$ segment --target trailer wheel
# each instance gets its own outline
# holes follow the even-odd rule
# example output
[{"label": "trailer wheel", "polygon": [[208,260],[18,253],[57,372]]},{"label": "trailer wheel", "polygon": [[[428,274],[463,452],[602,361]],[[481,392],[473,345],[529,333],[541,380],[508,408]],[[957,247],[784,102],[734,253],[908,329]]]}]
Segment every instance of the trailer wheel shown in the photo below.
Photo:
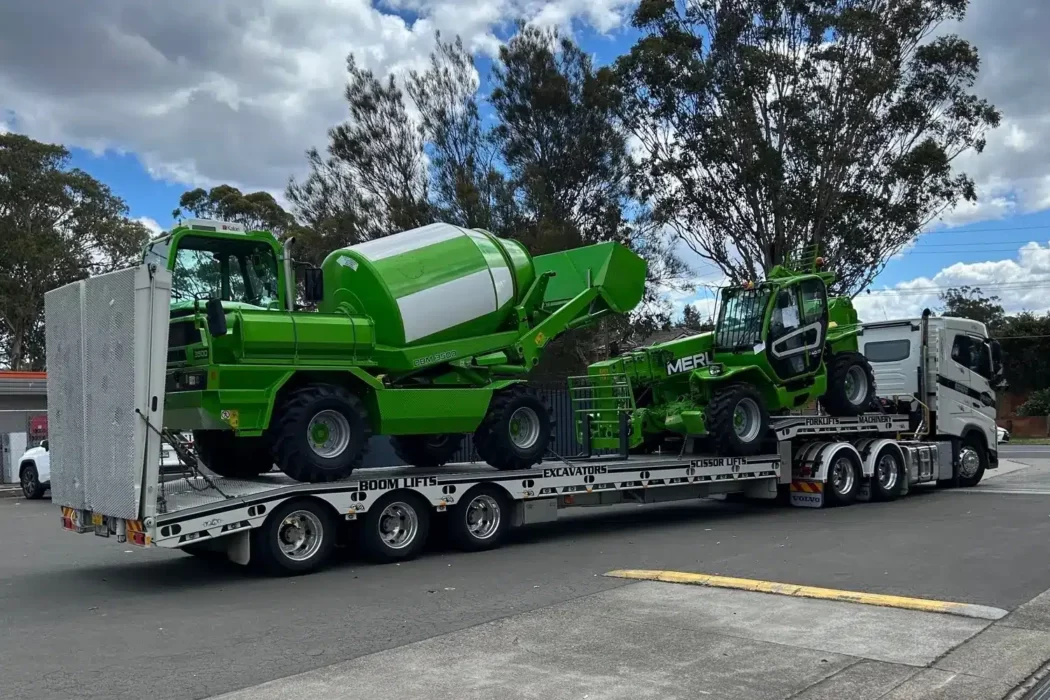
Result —
[{"label": "trailer wheel", "polygon": [[451,460],[459,449],[464,438],[463,434],[437,434],[435,435],[399,435],[390,437],[390,442],[396,455],[407,464],[418,467],[441,467]]},{"label": "trailer wheel", "polygon": [[541,462],[550,443],[553,424],[547,407],[541,399],[520,385],[515,385],[494,394],[487,414],[474,434],[474,444],[479,457],[495,468],[501,470],[527,469]]},{"label": "trailer wheel", "polygon": [[862,473],[860,465],[853,455],[845,450],[840,450],[833,458],[828,468],[825,489],[825,505],[830,507],[851,505],[856,499],[860,488]]},{"label": "trailer wheel", "polygon": [[425,544],[429,530],[430,516],[429,506],[413,493],[396,491],[383,496],[371,505],[364,518],[360,532],[362,549],[372,560],[383,563],[409,560],[417,556]]},{"label": "trailer wheel", "polygon": [[988,463],[987,449],[980,437],[971,432],[963,440],[960,451],[959,460],[959,485],[963,487],[972,487],[977,485],[983,477]]},{"label": "trailer wheel", "polygon": [[831,416],[856,416],[870,410],[876,399],[876,388],[873,370],[869,362],[862,354],[853,352],[845,352],[832,355],[827,362],[827,390],[818,401]]},{"label": "trailer wheel", "polygon": [[35,500],[42,498],[47,488],[40,483],[37,469],[34,463],[28,461],[22,465],[20,472],[20,482],[23,494],[26,499]]},{"label": "trailer wheel", "polygon": [[904,486],[905,472],[905,466],[900,452],[891,445],[887,445],[881,450],[876,459],[873,472],[870,481],[870,489],[873,500],[884,501],[893,501],[900,497]]},{"label": "trailer wheel", "polygon": [[300,482],[323,483],[346,478],[360,465],[372,432],[362,401],[345,387],[327,384],[311,384],[296,390],[287,397],[271,425],[274,446],[273,457],[283,473]]},{"label": "trailer wheel", "polygon": [[468,491],[453,510],[449,522],[451,537],[456,547],[465,551],[479,551],[493,549],[500,545],[509,529],[511,516],[509,503],[504,491],[497,486],[482,484]]},{"label": "trailer wheel", "polygon": [[250,562],[267,573],[278,575],[294,575],[307,573],[315,570],[327,561],[334,545],[336,537],[333,513],[329,506],[311,499],[294,499],[281,504],[267,517],[262,526],[251,532],[251,549]]},{"label": "trailer wheel", "polygon": [[220,476],[235,478],[249,478],[270,471],[274,465],[269,442],[265,437],[238,437],[230,430],[195,430],[193,434],[194,444],[198,457],[207,469]]},{"label": "trailer wheel", "polygon": [[761,396],[753,386],[743,383],[730,385],[718,391],[707,406],[707,428],[719,452],[727,454],[748,456],[758,454],[761,450],[768,433],[769,423],[769,416]]}]

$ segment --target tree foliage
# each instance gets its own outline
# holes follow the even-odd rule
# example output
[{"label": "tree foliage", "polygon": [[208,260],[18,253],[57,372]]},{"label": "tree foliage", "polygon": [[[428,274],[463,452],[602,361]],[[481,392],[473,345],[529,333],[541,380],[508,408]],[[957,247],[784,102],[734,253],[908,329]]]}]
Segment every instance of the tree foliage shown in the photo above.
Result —
[{"label": "tree foliage", "polygon": [[[479,227],[522,242],[536,255],[608,240],[623,242],[650,261],[650,282],[639,322],[658,325],[668,317],[659,291],[681,281],[685,269],[673,252],[673,241],[647,215],[636,196],[625,128],[617,120],[614,72],[596,67],[574,42],[551,31],[523,26],[502,48],[492,74],[491,121],[482,117],[478,74],[473,58],[459,39],[438,42],[426,69],[383,80],[348,57],[347,120],[330,130],[326,156],[315,150],[308,154],[310,173],[304,180],[290,183],[287,194],[297,219],[312,230],[318,245],[331,250],[440,220],[468,227]],[[584,363],[590,348],[633,332],[631,326],[617,319],[600,327],[571,333],[564,343],[570,364]],[[544,360],[547,365],[564,364],[559,359]]]},{"label": "tree foliage", "polygon": [[1050,415],[1050,389],[1041,389],[1032,392],[1024,403],[1017,407],[1017,414],[1020,416],[1045,416]]},{"label": "tree foliage", "polygon": [[215,219],[242,224],[249,230],[268,230],[281,237],[296,226],[294,218],[280,206],[270,193],[261,191],[245,194],[235,187],[225,184],[206,190],[199,188],[185,192],[180,198],[178,207],[172,213],[173,218],[180,219],[186,214],[200,218]]},{"label": "tree foliage", "polygon": [[675,229],[698,254],[712,262],[735,282],[757,278],[810,244],[818,244],[839,276],[841,289],[856,292],[870,282],[893,253],[914,238],[920,229],[958,201],[976,199],[972,180],[951,166],[960,153],[983,150],[985,131],[999,123],[998,111],[970,92],[980,67],[976,49],[954,34],[934,34],[943,21],[963,18],[967,0],[641,0],[632,22],[644,35],[619,63],[625,120],[642,144],[646,194],[654,200],[657,218]]},{"label": "tree foliage", "polygon": [[985,324],[989,331],[994,331],[999,329],[1003,326],[1006,319],[1005,311],[998,296],[984,297],[980,287],[961,286],[957,288],[950,288],[939,296],[944,306],[941,314],[945,316],[971,319]]},{"label": "tree foliage", "polygon": [[40,143],[22,135],[0,133],[0,355],[6,365],[14,369],[42,369],[45,362],[43,315],[44,294],[51,289],[93,274],[101,274],[126,265],[137,256],[148,237],[148,230],[140,223],[129,219],[127,205],[106,186],[79,169],[69,168],[69,152],[62,146]]}]

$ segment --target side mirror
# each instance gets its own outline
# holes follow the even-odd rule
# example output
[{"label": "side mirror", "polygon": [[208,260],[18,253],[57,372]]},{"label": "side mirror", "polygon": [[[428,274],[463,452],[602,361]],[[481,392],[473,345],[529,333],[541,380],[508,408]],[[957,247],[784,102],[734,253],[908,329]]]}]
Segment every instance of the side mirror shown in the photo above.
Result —
[{"label": "side mirror", "polygon": [[210,333],[213,337],[218,337],[226,335],[228,331],[225,312],[220,299],[214,298],[208,300],[206,308],[208,328]]},{"label": "side mirror", "polygon": [[324,296],[324,290],[323,273],[320,268],[304,268],[304,301],[308,303],[317,303],[323,300]]},{"label": "side mirror", "polygon": [[49,451],[49,441],[46,439],[41,442],[41,446],[46,450],[44,451]]}]

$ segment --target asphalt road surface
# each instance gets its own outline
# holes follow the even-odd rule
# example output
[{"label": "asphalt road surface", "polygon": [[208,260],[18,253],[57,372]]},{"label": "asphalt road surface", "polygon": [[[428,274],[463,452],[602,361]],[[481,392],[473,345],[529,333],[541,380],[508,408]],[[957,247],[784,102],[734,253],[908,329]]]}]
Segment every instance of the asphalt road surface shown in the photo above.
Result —
[{"label": "asphalt road surface", "polygon": [[[789,509],[708,501],[570,512],[559,523],[523,529],[499,551],[473,554],[449,553],[436,543],[422,559],[398,565],[368,566],[346,553],[332,569],[296,579],[263,579],[233,565],[209,563],[177,552],[140,549],[60,529],[57,509],[47,501],[0,500],[0,658],[4,670],[2,696],[28,700],[40,698],[202,698],[625,585],[600,574],[618,568],[670,569],[732,575],[839,588],[971,602],[1011,609],[1050,587],[1046,542],[1050,539],[1050,501],[1044,493],[997,493],[995,479],[969,492],[923,490],[899,502],[826,510]],[[1027,469],[998,479],[1024,478]]]}]

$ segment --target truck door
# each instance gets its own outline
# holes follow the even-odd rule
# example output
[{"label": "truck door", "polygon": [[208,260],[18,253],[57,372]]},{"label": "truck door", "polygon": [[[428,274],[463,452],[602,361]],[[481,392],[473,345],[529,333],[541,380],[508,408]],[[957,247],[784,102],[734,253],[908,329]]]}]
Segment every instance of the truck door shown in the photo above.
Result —
[{"label": "truck door", "polygon": [[777,294],[770,320],[769,347],[768,352],[771,365],[778,376],[784,381],[814,372],[820,364],[827,324],[827,311],[826,288],[822,280],[811,279],[782,289]]},{"label": "truck door", "polygon": [[958,436],[969,426],[976,426],[982,431],[989,445],[996,445],[995,422],[996,405],[991,383],[993,373],[990,349],[981,337],[962,331],[946,329],[946,335],[952,336],[948,360],[943,365],[944,373],[938,377],[938,393],[941,399],[942,416],[950,419],[949,425],[940,421],[940,432]]}]

